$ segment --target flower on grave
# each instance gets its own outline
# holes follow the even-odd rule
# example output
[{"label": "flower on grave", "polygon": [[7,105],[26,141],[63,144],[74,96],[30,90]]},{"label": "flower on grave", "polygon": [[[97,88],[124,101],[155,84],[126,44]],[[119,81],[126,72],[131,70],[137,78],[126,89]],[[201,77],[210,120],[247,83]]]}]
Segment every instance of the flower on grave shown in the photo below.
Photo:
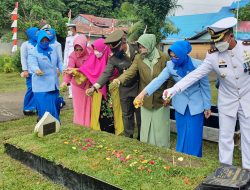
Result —
[{"label": "flower on grave", "polygon": [[131,164],[128,165],[131,167],[135,166],[138,162],[134,161],[136,162],[132,162]]},{"label": "flower on grave", "polygon": [[131,155],[127,155],[126,158],[126,160],[128,160],[132,159],[132,156]]},{"label": "flower on grave", "polygon": [[144,170],[146,168],[144,166],[140,165],[138,168],[138,170]]},{"label": "flower on grave", "polygon": [[69,142],[67,141],[62,142],[65,144],[69,144]]},{"label": "flower on grave", "polygon": [[152,165],[154,165],[156,163],[152,160],[151,160],[148,162]]},{"label": "flower on grave", "polygon": [[150,161],[147,160],[141,160],[141,163],[146,164]]},{"label": "flower on grave", "polygon": [[134,153],[135,151],[136,155],[139,151],[137,150],[133,150]]},{"label": "flower on grave", "polygon": [[121,162],[125,162],[126,161],[125,157],[120,156],[122,157],[119,158]]},{"label": "flower on grave", "polygon": [[152,171],[152,170],[148,168],[147,171],[149,173],[153,172]]},{"label": "flower on grave", "polygon": [[92,144],[89,143],[85,146],[88,147],[92,147]]},{"label": "flower on grave", "polygon": [[118,152],[114,155],[118,158],[122,157],[120,156],[122,155]]},{"label": "flower on grave", "polygon": [[189,181],[188,177],[185,177],[184,180],[185,184],[188,184],[189,182]]},{"label": "flower on grave", "polygon": [[185,159],[183,157],[179,157],[178,160],[179,161],[181,162]]},{"label": "flower on grave", "polygon": [[168,170],[172,167],[168,166],[164,166],[162,167],[166,170]]},{"label": "flower on grave", "polygon": [[84,142],[92,142],[94,141],[90,138],[86,138],[85,137]]},{"label": "flower on grave", "polygon": [[88,148],[84,146],[83,148],[82,146],[82,150],[85,151],[88,149]]}]

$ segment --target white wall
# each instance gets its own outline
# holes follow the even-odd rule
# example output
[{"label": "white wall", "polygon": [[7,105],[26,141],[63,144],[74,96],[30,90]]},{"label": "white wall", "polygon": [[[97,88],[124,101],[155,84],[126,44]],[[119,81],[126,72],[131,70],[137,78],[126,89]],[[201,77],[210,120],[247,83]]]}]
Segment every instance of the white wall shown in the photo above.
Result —
[{"label": "white wall", "polygon": [[178,3],[176,3],[180,5],[184,8],[183,9],[179,8],[180,9],[175,10],[175,16],[186,15],[201,14],[206,13],[210,13],[217,12],[224,6],[229,6],[236,0],[178,0]]}]

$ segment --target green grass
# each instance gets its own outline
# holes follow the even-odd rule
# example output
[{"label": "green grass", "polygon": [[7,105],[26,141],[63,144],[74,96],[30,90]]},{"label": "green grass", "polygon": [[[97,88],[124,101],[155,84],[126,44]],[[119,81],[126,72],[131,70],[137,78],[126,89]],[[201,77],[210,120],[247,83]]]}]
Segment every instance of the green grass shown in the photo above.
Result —
[{"label": "green grass", "polygon": [[[35,123],[35,118],[27,118],[20,120],[3,123],[0,123],[1,132],[0,137],[3,141],[5,138],[9,142],[34,153],[78,172],[82,172],[93,176],[125,189],[177,189],[194,189],[206,176],[212,172],[219,166],[218,159],[218,149],[216,143],[204,142],[202,159],[198,159],[183,154],[179,154],[174,151],[161,148],[138,142],[124,137],[114,136],[104,132],[97,132],[90,130],[71,124],[72,120],[71,110],[67,110],[62,113],[62,129],[59,133],[40,138],[36,137],[32,132],[33,128],[29,123]],[[9,189],[21,189],[17,183],[13,185],[16,176],[20,175],[19,177],[24,181],[23,186],[35,189],[36,181],[30,181],[30,175],[39,175],[35,172],[26,172],[30,170],[9,158],[1,151],[1,159],[0,166],[4,168],[4,177],[5,185],[16,188],[6,188]],[[42,184],[45,189],[60,189],[60,187],[46,181]],[[83,152],[82,147],[89,143],[84,141],[89,138],[97,143]],[[131,155],[132,159],[124,162],[117,158],[118,151],[124,157]],[[239,165],[240,159],[238,149],[235,153],[235,164]],[[175,135],[171,135],[171,149],[175,148]],[[141,163],[141,160],[152,160],[156,163],[154,165]],[[16,166],[23,168],[23,171],[13,171]],[[185,159],[181,162],[176,159],[180,157]],[[176,165],[173,165],[173,155],[175,160]],[[167,171],[164,166],[171,166]],[[189,181],[187,185],[185,182],[185,178]],[[153,172],[147,172],[148,168]]]},{"label": "green grass", "polygon": [[21,77],[19,73],[0,73],[0,92],[14,92],[27,89],[26,88],[25,83],[25,79]]},{"label": "green grass", "polygon": [[36,117],[27,117],[21,120],[17,120],[6,122],[0,122],[0,189],[3,190],[61,190],[65,189],[65,188],[52,182],[38,173],[25,166],[19,162],[14,160],[4,153],[4,149],[3,142],[7,139],[17,136],[21,136],[32,133],[34,125],[36,122]]}]

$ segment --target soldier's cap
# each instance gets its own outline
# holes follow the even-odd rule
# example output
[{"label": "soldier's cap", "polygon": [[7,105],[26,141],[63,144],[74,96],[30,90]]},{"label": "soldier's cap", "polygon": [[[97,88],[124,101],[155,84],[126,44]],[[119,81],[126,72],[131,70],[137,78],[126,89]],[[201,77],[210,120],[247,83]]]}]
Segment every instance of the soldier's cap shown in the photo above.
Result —
[{"label": "soldier's cap", "polygon": [[66,27],[76,27],[76,24],[72,23],[66,23]]},{"label": "soldier's cap", "polygon": [[121,43],[123,37],[126,33],[125,31],[121,30],[117,30],[113,31],[110,35],[106,36],[108,37],[106,38],[104,43],[107,44],[111,45],[111,48],[115,48],[119,46]]},{"label": "soldier's cap", "polygon": [[207,29],[209,33],[211,36],[211,41],[216,42],[218,42],[223,39],[223,38],[227,32],[237,24],[237,19],[233,17],[226,17],[228,18],[224,18],[207,27]]}]

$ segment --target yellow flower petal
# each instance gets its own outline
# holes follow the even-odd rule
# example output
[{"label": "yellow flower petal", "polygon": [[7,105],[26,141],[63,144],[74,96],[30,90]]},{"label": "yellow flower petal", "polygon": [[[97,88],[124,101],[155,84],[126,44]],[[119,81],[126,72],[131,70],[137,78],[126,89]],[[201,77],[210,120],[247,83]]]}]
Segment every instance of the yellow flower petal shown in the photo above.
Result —
[{"label": "yellow flower petal", "polygon": [[179,157],[178,160],[179,161],[181,162],[185,159],[183,157]]}]

